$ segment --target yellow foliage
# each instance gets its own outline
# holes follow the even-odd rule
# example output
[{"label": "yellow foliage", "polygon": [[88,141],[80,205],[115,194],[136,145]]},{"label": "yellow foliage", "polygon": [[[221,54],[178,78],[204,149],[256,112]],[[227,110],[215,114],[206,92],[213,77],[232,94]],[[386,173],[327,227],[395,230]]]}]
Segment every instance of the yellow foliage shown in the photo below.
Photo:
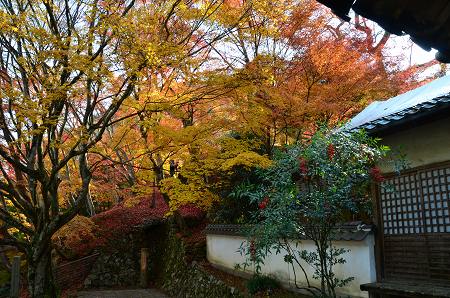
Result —
[{"label": "yellow foliage", "polygon": [[231,175],[236,169],[236,167],[243,167],[249,169],[258,167],[267,168],[272,163],[268,156],[261,155],[251,149],[258,147],[258,141],[232,138],[233,137],[223,137],[215,140],[215,146],[206,141],[202,142],[195,152],[191,152],[182,166],[179,178],[168,178],[163,180],[161,184],[161,191],[169,196],[169,214],[176,210],[181,206],[188,204],[193,204],[205,210],[209,209],[212,205],[221,198],[211,190],[222,187],[224,182],[215,178],[225,175]]},{"label": "yellow foliage", "polygon": [[[27,228],[32,228],[32,225],[26,215],[16,208],[13,203],[10,199],[5,199],[5,203],[9,210],[8,211],[11,216],[19,223],[23,226]],[[23,237],[28,238],[26,234],[22,233],[20,230],[15,227],[9,227],[8,229],[7,227],[7,232],[11,235],[22,238]],[[7,224],[2,220],[0,220],[0,225],[2,225]]]},{"label": "yellow foliage", "polygon": [[199,207],[206,210],[210,208],[215,201],[216,203],[219,199],[219,196],[218,196],[207,189],[206,185],[198,180],[192,182],[188,184],[184,184],[177,178],[172,178],[163,179],[161,186],[161,191],[169,196],[169,211],[167,215],[169,215],[182,206],[188,204],[194,204]]},{"label": "yellow foliage", "polygon": [[59,239],[68,238],[78,238],[82,234],[89,234],[94,235],[95,231],[97,227],[94,222],[90,218],[78,215],[77,215],[68,223],[60,229],[53,235],[52,239],[55,241]]},{"label": "yellow foliage", "polygon": [[240,153],[236,156],[227,160],[221,165],[220,169],[225,172],[232,171],[235,166],[242,166],[248,169],[255,167],[268,168],[273,162],[266,156],[262,156],[255,152],[250,151]]},{"label": "yellow foliage", "polygon": [[133,196],[129,198],[128,198],[124,201],[124,205],[126,208],[130,208],[134,207],[139,204],[142,200],[142,197],[138,196]]}]

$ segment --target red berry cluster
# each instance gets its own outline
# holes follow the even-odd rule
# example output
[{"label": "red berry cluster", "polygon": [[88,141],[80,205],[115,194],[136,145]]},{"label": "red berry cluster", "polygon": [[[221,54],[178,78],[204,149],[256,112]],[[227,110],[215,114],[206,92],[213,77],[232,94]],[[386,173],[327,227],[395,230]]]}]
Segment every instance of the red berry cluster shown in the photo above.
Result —
[{"label": "red berry cluster", "polygon": [[301,174],[306,175],[308,172],[307,160],[305,158],[301,157],[299,159],[299,169]]},{"label": "red berry cluster", "polygon": [[327,148],[327,154],[330,161],[333,160],[335,153],[335,148],[333,144],[331,143],[330,143]]},{"label": "red berry cluster", "polygon": [[259,204],[258,206],[260,210],[262,210],[266,208],[270,201],[269,197],[266,196]]},{"label": "red berry cluster", "polygon": [[370,175],[374,181],[380,183],[384,181],[385,179],[381,172],[380,168],[376,166],[372,168],[371,168],[369,172]]}]

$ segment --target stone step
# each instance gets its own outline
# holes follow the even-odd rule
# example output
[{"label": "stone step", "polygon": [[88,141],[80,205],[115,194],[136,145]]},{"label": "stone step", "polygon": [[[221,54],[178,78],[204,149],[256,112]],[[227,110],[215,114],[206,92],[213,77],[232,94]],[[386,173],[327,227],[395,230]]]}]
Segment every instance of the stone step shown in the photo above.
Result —
[{"label": "stone step", "polygon": [[137,289],[133,290],[105,290],[101,291],[97,290],[95,291],[82,291],[78,292],[77,297],[80,298],[167,298],[169,297],[155,289]]}]

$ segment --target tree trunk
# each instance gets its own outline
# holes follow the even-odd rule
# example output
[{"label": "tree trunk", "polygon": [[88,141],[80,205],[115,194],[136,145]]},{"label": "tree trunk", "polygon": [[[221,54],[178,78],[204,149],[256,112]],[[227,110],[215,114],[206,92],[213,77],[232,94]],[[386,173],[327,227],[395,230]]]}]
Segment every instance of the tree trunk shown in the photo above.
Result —
[{"label": "tree trunk", "polygon": [[173,215],[178,228],[181,233],[186,234],[188,229],[187,226],[185,219],[183,217],[179,211],[180,210],[176,210]]},{"label": "tree trunk", "polygon": [[153,167],[156,177],[156,185],[160,185],[160,183],[164,178],[164,170],[162,165],[160,166],[154,166],[154,169]]},{"label": "tree trunk", "polygon": [[[51,297],[56,297],[56,293],[55,284],[53,278],[52,266],[51,259],[51,249],[49,245],[45,244],[40,244],[33,248],[33,255],[29,258],[28,263],[28,288],[30,296],[34,298]],[[38,253],[43,245],[44,247],[43,252],[39,257]]]}]

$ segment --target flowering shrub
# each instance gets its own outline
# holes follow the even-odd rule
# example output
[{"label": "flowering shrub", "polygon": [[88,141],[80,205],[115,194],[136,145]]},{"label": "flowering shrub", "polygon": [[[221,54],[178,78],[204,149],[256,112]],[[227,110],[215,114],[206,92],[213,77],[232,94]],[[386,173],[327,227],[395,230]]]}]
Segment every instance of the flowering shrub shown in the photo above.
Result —
[{"label": "flowering shrub", "polygon": [[[382,180],[381,172],[374,167],[375,163],[385,156],[389,148],[379,145],[377,140],[371,138],[361,131],[351,133],[326,129],[321,129],[309,139],[300,144],[286,148],[275,154],[275,164],[267,169],[258,169],[259,183],[245,183],[239,187],[239,191],[258,204],[258,210],[253,213],[253,227],[249,233],[249,239],[241,247],[241,253],[248,257],[244,267],[253,263],[258,274],[265,257],[273,250],[277,252],[284,251],[288,252],[284,259],[295,270],[294,264],[300,267],[305,275],[307,283],[306,288],[316,295],[331,297],[336,297],[335,288],[343,286],[352,280],[352,277],[338,279],[333,272],[333,265],[346,262],[342,256],[347,251],[333,247],[331,242],[337,226],[351,216],[362,213],[369,213],[371,209],[370,186],[373,181],[378,182]],[[306,237],[313,240],[316,245],[316,252],[309,252],[293,248],[288,239],[300,239]],[[305,261],[316,270],[313,277],[321,281],[321,288],[312,287],[300,260]]]}]

